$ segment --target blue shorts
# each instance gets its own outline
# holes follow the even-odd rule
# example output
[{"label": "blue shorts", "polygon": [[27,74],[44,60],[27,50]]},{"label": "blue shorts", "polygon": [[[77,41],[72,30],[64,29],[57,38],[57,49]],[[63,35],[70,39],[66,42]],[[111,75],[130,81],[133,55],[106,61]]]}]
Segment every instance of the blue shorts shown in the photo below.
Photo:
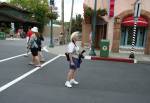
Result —
[{"label": "blue shorts", "polygon": [[80,68],[81,60],[80,62],[78,58],[73,58],[74,65],[71,65],[71,62],[69,60],[70,65],[70,69],[77,70],[75,69]]}]

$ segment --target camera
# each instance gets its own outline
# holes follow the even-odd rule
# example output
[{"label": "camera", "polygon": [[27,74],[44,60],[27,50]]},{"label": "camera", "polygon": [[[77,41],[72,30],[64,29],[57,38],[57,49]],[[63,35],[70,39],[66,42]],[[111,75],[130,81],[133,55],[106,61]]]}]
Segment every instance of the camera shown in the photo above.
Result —
[{"label": "camera", "polygon": [[83,59],[84,58],[83,54],[85,51],[84,49],[79,55],[79,60]]},{"label": "camera", "polygon": [[[79,61],[82,61],[80,60],[84,58],[83,53],[87,51],[83,50],[79,55],[78,57]],[[70,61],[69,54],[70,53],[65,53],[65,55],[67,59],[67,61]]]}]

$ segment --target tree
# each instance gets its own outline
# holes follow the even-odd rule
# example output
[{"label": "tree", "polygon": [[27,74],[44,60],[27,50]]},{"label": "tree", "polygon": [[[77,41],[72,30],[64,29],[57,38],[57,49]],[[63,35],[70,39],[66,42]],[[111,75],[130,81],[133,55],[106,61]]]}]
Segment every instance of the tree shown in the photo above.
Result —
[{"label": "tree", "polygon": [[79,31],[80,33],[82,30],[82,20],[83,20],[80,14],[76,15],[76,18],[74,19],[72,19],[72,25],[71,32]]},{"label": "tree", "polygon": [[50,10],[49,11],[48,0],[10,0],[10,3],[25,10],[29,11],[34,14],[29,16],[32,17],[34,15],[35,20],[40,23],[39,27],[39,31],[42,32],[43,30],[44,25],[48,23],[49,19],[47,16],[47,12],[48,14]]}]

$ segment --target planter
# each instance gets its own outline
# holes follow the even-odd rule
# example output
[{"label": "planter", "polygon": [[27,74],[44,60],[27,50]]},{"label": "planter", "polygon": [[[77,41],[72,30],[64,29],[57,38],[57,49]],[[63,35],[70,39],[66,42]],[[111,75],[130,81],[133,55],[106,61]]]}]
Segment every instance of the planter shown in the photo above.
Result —
[{"label": "planter", "polygon": [[86,5],[84,5],[84,20],[86,24],[90,24],[91,22],[91,15],[92,17],[93,12],[92,8]]},{"label": "planter", "polygon": [[91,17],[85,17],[84,20],[86,24],[91,24]]}]

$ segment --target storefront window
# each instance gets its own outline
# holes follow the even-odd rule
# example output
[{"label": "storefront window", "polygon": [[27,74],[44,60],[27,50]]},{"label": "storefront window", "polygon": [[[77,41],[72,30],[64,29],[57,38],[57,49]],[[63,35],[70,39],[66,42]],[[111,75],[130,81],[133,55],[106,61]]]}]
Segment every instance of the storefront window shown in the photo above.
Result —
[{"label": "storefront window", "polygon": [[[121,37],[120,44],[122,46],[131,46],[132,44],[133,31],[133,27],[131,26],[129,27],[122,27],[121,33]],[[144,47],[145,46],[146,34],[146,28],[144,27],[137,27],[136,31],[135,40],[135,46],[138,47]]]},{"label": "storefront window", "polygon": [[120,42],[121,40],[120,44],[121,46],[125,45],[126,35],[126,28],[122,28],[121,34],[121,38]]}]

